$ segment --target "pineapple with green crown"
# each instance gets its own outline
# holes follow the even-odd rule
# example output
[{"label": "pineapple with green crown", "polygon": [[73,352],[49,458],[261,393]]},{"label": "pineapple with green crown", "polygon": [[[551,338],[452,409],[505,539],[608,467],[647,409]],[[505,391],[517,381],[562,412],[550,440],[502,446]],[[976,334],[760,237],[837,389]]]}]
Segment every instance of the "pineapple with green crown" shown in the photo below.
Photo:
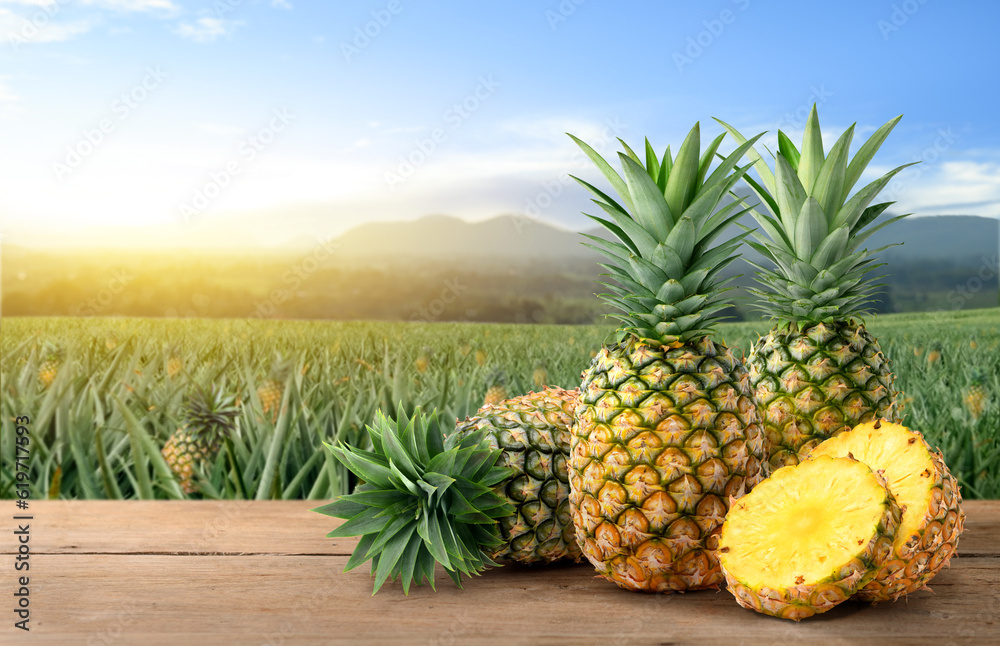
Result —
[{"label": "pineapple with green crown", "polygon": [[499,404],[508,398],[507,381],[505,373],[500,370],[494,370],[487,378],[487,382],[488,388],[484,398],[483,406],[493,406]]},{"label": "pineapple with green crown", "polygon": [[723,579],[717,553],[718,535],[731,501],[740,498],[765,476],[765,442],[753,400],[749,377],[739,358],[715,336],[715,326],[727,306],[720,271],[734,260],[745,233],[725,242],[712,244],[742,213],[735,201],[719,209],[720,201],[748,169],[735,166],[756,139],[741,145],[709,172],[724,135],[718,136],[700,153],[700,128],[696,123],[673,158],[669,148],[659,160],[647,140],[644,161],[627,146],[620,156],[624,177],[588,145],[573,137],[619,195],[621,203],[587,182],[574,177],[597,198],[595,202],[611,219],[589,216],[617,237],[617,242],[588,235],[608,261],[603,266],[614,281],[604,299],[620,313],[617,340],[601,349],[584,374],[571,443],[569,473],[571,506],[579,548],[601,576],[628,590],[668,592],[717,587]]},{"label": "pineapple with green crown", "polygon": [[187,493],[194,493],[198,491],[198,487],[194,480],[194,469],[196,464],[203,464],[211,460],[217,455],[223,437],[232,433],[235,427],[235,419],[239,413],[239,409],[235,402],[235,395],[227,394],[219,387],[214,386],[209,389],[197,388],[189,396],[185,409],[182,427],[174,432],[162,449],[162,454],[168,465],[179,480],[182,488]]},{"label": "pineapple with green crown", "polygon": [[290,361],[284,359],[281,355],[277,354],[272,362],[267,379],[258,387],[257,392],[265,417],[269,417],[273,423],[277,420],[286,382],[290,373],[292,365]]},{"label": "pineapple with green crown", "polygon": [[43,353],[45,359],[38,368],[38,378],[44,388],[50,387],[55,380],[65,358],[65,349],[50,343],[46,343]]},{"label": "pineapple with green crown", "polygon": [[973,378],[972,385],[964,392],[963,403],[974,421],[979,419],[983,414],[989,399],[984,385],[984,376],[980,373],[976,373]]},{"label": "pineapple with green crown", "polygon": [[473,575],[491,566],[510,562],[538,566],[581,557],[570,510],[567,459],[570,448],[570,429],[579,400],[579,391],[549,388],[483,407],[446,434],[435,410],[428,414],[418,407],[409,418],[401,406],[394,421],[379,410],[368,431],[371,451],[343,444],[328,446],[338,461],[363,482],[354,492],[313,511],[348,520],[327,536],[362,536],[346,567],[347,571],[371,558],[376,592],[386,580],[400,577],[405,594],[413,583],[434,582],[434,562],[440,563],[457,584],[462,575]]},{"label": "pineapple with green crown", "polygon": [[183,370],[183,360],[181,354],[181,347],[176,343],[170,343],[166,349],[167,360],[166,361],[166,372],[168,377],[172,379],[177,377]]},{"label": "pineapple with green crown", "polygon": [[[759,309],[777,321],[768,335],[754,343],[747,362],[768,441],[771,467],[795,464],[820,443],[862,423],[880,419],[901,422],[889,363],[875,339],[866,329],[862,319],[877,287],[868,273],[879,265],[864,243],[872,234],[905,215],[869,227],[893,202],[869,205],[890,180],[910,163],[896,168],[851,195],[852,188],[901,116],[894,118],[877,130],[849,161],[848,154],[855,126],[848,128],[825,156],[815,104],[805,125],[801,151],[779,130],[774,173],[753,147],[747,152],[762,182],[745,177],[761,202],[751,213],[761,229],[749,244],[774,266],[769,268],[757,265],[760,290],[751,290],[759,299]],[[733,127],[720,121],[739,142],[744,139]]]}]

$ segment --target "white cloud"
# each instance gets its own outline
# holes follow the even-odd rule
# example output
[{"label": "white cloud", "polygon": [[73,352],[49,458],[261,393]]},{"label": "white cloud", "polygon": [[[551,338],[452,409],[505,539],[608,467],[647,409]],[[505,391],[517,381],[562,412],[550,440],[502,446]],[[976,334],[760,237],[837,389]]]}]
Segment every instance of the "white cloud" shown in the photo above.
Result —
[{"label": "white cloud", "polygon": [[11,4],[31,6],[48,7],[58,4],[57,0],[0,0],[0,4]]},{"label": "white cloud", "polygon": [[274,7],[289,10],[293,8],[291,4],[288,0],[271,0],[271,6]]},{"label": "white cloud", "polygon": [[95,6],[101,8],[124,12],[140,12],[159,11],[171,14],[180,11],[180,7],[170,0],[81,0],[81,4],[87,6]]},{"label": "white cloud", "polygon": [[177,35],[199,42],[212,42],[221,36],[229,37],[242,22],[209,17],[200,17],[193,23],[181,23],[173,30]]},{"label": "white cloud", "polygon": [[905,170],[892,180],[881,198],[895,200],[894,211],[909,212],[920,215],[955,214],[1000,217],[1000,151],[993,155],[997,161],[946,161],[935,164],[924,163]]},{"label": "white cloud", "polygon": [[0,33],[15,51],[22,45],[30,43],[58,42],[68,40],[91,29],[94,23],[89,20],[79,20],[71,22],[55,22],[59,9],[58,5],[45,6],[41,9],[16,12],[0,7]]}]

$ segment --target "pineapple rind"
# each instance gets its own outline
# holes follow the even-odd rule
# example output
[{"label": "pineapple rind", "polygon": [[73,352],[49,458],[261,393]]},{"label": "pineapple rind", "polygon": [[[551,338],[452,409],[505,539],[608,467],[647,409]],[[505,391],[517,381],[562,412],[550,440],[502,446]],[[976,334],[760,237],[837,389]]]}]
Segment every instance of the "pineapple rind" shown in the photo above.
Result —
[{"label": "pineapple rind", "polygon": [[262,406],[262,412],[266,415],[270,415],[272,422],[276,421],[283,395],[284,387],[284,383],[271,379],[267,379],[258,389],[257,394]]},{"label": "pineapple rind", "polygon": [[703,338],[683,346],[657,348],[635,341],[603,348],[585,374],[573,433],[570,463],[571,502],[580,548],[601,576],[628,590],[667,592],[713,587],[722,582],[716,550],[717,536],[732,498],[739,498],[765,476],[764,438],[752,399],[748,375],[737,358],[724,346]]},{"label": "pineapple rind", "polygon": [[515,468],[518,473],[500,484],[501,493],[515,509],[515,513],[499,521],[503,544],[489,553],[490,558],[527,564],[546,563],[562,559],[581,559],[570,512],[567,461],[570,448],[570,427],[579,398],[579,391],[553,387],[485,406],[473,417],[459,424],[455,430],[459,437],[484,429],[490,449],[502,451],[498,466]]},{"label": "pineapple rind", "polygon": [[856,426],[879,418],[900,421],[895,402],[898,394],[893,388],[894,376],[875,338],[858,322],[834,322],[808,324],[793,324],[774,330],[754,344],[747,359],[747,367],[760,409],[761,418],[770,449],[771,468],[795,464],[822,442]]},{"label": "pineapple rind", "polygon": [[174,474],[179,478],[181,486],[185,493],[194,493],[198,491],[198,487],[194,480],[194,463],[202,463],[215,457],[220,449],[220,441],[218,437],[211,438],[207,435],[198,433],[186,428],[180,428],[173,433],[162,449],[162,455]]},{"label": "pineapple rind", "polygon": [[[857,593],[858,598],[875,603],[896,599],[924,588],[937,573],[947,565],[957,550],[958,542],[964,528],[965,514],[961,507],[962,499],[957,481],[949,471],[940,452],[932,450],[920,433],[900,425],[881,420],[861,425],[835,439],[823,443],[813,451],[812,456],[850,454],[871,467],[885,472],[899,503],[905,507],[901,529],[894,543],[893,554],[880,568],[873,580]],[[910,478],[920,484],[919,488],[898,485],[906,469],[915,470]],[[900,435],[903,441],[897,439],[896,446],[885,447],[887,437],[894,433]],[[903,468],[885,461],[898,462],[909,458],[915,466]],[[923,499],[916,495],[921,489],[927,493]]]},{"label": "pineapple rind", "polygon": [[[775,498],[801,492],[812,493],[814,476],[807,472],[827,461],[842,462],[848,465],[860,463],[850,458],[818,457],[779,469],[772,475],[779,487],[762,486],[735,503],[722,529],[719,545],[721,565],[728,588],[741,606],[764,614],[796,621],[825,612],[848,599],[875,578],[879,570],[890,558],[901,521],[902,509],[889,491],[883,478],[869,469],[855,472],[863,474],[864,480],[858,479],[856,491],[865,486],[877,487],[876,496],[877,521],[870,527],[854,528],[858,537],[859,549],[833,565],[826,576],[798,577],[791,586],[775,579],[770,586],[763,582],[785,563],[767,563],[766,553],[762,553],[757,582],[743,581],[731,565],[729,555],[738,553],[732,537],[734,524],[755,522],[755,507],[773,502]],[[828,542],[844,539],[841,535],[826,537],[820,535],[815,544],[818,556],[826,556]],[[795,478],[802,478],[801,487],[795,487]],[[783,528],[774,527],[775,534],[780,534]]]}]

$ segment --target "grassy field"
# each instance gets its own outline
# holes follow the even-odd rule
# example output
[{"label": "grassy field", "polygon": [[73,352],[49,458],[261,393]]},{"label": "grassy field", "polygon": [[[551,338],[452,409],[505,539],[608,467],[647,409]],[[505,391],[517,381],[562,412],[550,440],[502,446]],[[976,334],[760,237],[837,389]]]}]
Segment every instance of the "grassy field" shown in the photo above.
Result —
[{"label": "grassy field", "polygon": [[[240,396],[241,412],[231,444],[198,479],[202,498],[328,498],[346,490],[347,476],[321,444],[341,439],[357,444],[377,407],[437,408],[446,420],[472,415],[482,402],[490,372],[503,370],[511,396],[536,388],[536,378],[553,385],[575,387],[591,356],[612,333],[612,326],[571,326],[373,323],[188,319],[4,318],[0,335],[2,410],[0,498],[14,495],[15,416],[29,415],[31,497],[92,498],[186,498],[158,452],[178,425],[184,396],[194,384],[219,383]],[[888,315],[868,325],[893,363],[898,388],[904,392],[906,424],[923,431],[933,444],[941,447],[967,498],[1000,498],[1000,309],[948,313]],[[294,364],[284,388],[280,415],[265,413],[257,393],[278,353]],[[763,323],[723,325],[722,335],[730,346],[744,350],[768,325]],[[981,412],[965,400],[976,378],[987,393]],[[62,359],[50,361],[52,349],[62,349]]]}]

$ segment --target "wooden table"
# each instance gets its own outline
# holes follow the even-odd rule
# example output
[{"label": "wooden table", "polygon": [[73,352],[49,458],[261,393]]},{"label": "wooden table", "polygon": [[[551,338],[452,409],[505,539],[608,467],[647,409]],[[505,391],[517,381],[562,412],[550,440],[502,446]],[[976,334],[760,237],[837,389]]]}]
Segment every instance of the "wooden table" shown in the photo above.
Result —
[{"label": "wooden table", "polygon": [[355,540],[324,538],[336,520],[308,511],[320,502],[196,502],[32,501],[30,509],[30,633],[15,629],[12,599],[17,587],[10,515],[3,528],[0,644],[197,644],[228,643],[261,645],[386,643],[403,644],[777,644],[1000,645],[1000,501],[967,501],[968,520],[956,560],[931,583],[935,593],[918,592],[905,601],[875,607],[852,602],[798,624],[759,615],[739,607],[727,591],[704,591],[682,595],[647,595],[626,592],[596,577],[588,564],[529,569],[511,566],[490,571],[457,589],[440,570],[437,592],[423,586],[404,596],[398,584],[388,584],[374,598],[367,566],[341,573]]}]

